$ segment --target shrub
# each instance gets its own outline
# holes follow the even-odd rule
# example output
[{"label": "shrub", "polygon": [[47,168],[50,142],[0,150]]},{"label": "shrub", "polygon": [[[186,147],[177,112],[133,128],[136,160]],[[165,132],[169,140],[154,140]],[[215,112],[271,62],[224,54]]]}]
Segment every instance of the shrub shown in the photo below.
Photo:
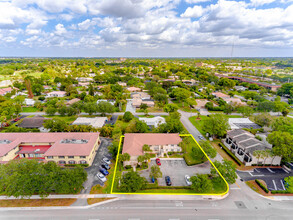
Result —
[{"label": "shrub", "polygon": [[260,186],[266,193],[269,193],[269,191],[266,186],[265,186],[257,179],[255,179],[256,184]]},{"label": "shrub", "polygon": [[219,143],[219,146],[222,147],[223,150],[234,160],[237,164],[241,166],[242,164],[242,162],[228,149],[223,143]]},{"label": "shrub", "polygon": [[88,164],[66,164],[63,166],[68,167],[79,167],[77,166],[82,167],[87,167],[90,165]]},{"label": "shrub", "polygon": [[290,193],[288,191],[284,190],[272,190],[271,193],[274,194],[285,194]]},{"label": "shrub", "polygon": [[132,169],[132,166],[131,165],[127,165],[123,168],[128,169]]}]

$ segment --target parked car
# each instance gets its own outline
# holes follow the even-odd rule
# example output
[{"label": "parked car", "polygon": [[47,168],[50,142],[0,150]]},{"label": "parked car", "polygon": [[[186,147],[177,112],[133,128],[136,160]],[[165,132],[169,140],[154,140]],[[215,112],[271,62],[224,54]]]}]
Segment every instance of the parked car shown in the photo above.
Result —
[{"label": "parked car", "polygon": [[189,175],[185,175],[185,180],[188,186],[192,185],[192,182],[190,180],[190,176]]},{"label": "parked car", "polygon": [[155,181],[155,179],[152,175],[151,182],[154,183]]},{"label": "parked car", "polygon": [[158,158],[156,158],[156,164],[160,166],[161,164],[160,159]]},{"label": "parked car", "polygon": [[111,167],[107,164],[106,163],[101,165],[103,169],[104,168],[106,168],[104,169],[109,170]]},{"label": "parked car", "polygon": [[16,122],[20,120],[20,118],[16,118],[12,121]]},{"label": "parked car", "polygon": [[106,182],[107,179],[106,178],[101,172],[98,172],[96,176],[98,177],[98,180],[99,178],[102,182]]},{"label": "parked car", "polygon": [[99,170],[104,176],[105,174],[105,176],[109,174],[109,173],[106,169],[102,168]]},{"label": "parked car", "polygon": [[102,161],[109,165],[111,164],[111,161],[107,158],[105,157],[101,160],[104,160]]},{"label": "parked car", "polygon": [[166,175],[165,180],[167,186],[171,186],[172,185],[171,180],[169,176],[167,176]]},{"label": "parked car", "polygon": [[205,138],[201,135],[200,135],[197,137],[201,140],[203,140]]}]

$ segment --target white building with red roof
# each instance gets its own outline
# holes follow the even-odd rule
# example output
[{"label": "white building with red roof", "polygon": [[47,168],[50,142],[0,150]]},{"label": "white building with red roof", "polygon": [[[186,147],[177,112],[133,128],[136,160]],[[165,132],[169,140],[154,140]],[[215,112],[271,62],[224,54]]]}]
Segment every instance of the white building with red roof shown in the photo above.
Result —
[{"label": "white building with red roof", "polygon": [[139,155],[144,155],[143,146],[147,144],[150,148],[151,152],[147,152],[149,153],[156,154],[157,157],[164,156],[165,153],[172,152],[181,152],[182,150],[179,144],[182,140],[179,134],[167,133],[126,133],[125,135],[122,153],[127,153],[131,156],[130,161],[125,161],[123,165],[131,165],[133,166],[137,164],[137,159]]},{"label": "white building with red roof", "polygon": [[59,164],[87,164],[91,165],[93,161],[100,144],[99,133],[92,133],[71,132],[67,133],[0,133],[0,163],[4,163],[14,159],[24,158],[35,159],[42,161],[53,161]]}]

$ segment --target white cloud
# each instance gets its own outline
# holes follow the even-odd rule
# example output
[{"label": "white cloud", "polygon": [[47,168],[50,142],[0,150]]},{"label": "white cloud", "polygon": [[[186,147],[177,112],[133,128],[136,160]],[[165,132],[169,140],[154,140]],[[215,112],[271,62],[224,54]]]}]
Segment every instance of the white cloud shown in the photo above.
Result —
[{"label": "white cloud", "polygon": [[191,8],[192,7],[188,7],[184,13],[179,16],[184,17],[188,17],[192,18],[191,17],[195,18],[200,17],[203,15],[204,11],[202,7],[200,6],[195,5],[195,6]]},{"label": "white cloud", "polygon": [[208,2],[212,0],[185,0],[186,3],[191,4],[195,4],[203,2]]},{"label": "white cloud", "polygon": [[261,6],[267,4],[269,4],[276,1],[277,0],[251,0],[251,4],[254,6]]},{"label": "white cloud", "polygon": [[55,32],[53,32],[57,35],[61,35],[61,36],[67,33],[67,31],[64,26],[64,25],[59,23],[59,25],[58,23],[55,27]]},{"label": "white cloud", "polygon": [[79,30],[83,30],[82,31],[89,29],[90,26],[95,25],[95,22],[94,22],[89,19],[87,19],[77,25]]}]

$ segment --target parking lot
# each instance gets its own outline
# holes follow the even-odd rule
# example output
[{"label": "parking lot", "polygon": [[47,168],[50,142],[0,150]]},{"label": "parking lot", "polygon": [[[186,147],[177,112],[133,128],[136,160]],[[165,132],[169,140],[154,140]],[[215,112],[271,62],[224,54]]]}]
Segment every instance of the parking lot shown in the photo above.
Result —
[{"label": "parking lot", "polygon": [[237,171],[237,174],[245,181],[257,179],[261,179],[265,181],[269,190],[285,190],[284,184],[283,183],[283,179],[286,177],[291,176],[293,175],[292,171],[290,172],[285,169],[281,168],[257,168],[252,171]]},{"label": "parking lot", "polygon": [[[94,160],[92,166],[85,169],[87,171],[88,175],[87,181],[84,184],[84,188],[81,193],[85,194],[90,192],[92,186],[99,184],[102,186],[105,184],[95,176],[98,173],[101,166],[103,162],[102,161],[103,158],[106,157],[111,160],[111,156],[108,151],[108,146],[111,145],[111,141],[110,140],[105,138],[101,138],[101,143],[97,152]],[[108,171],[110,172],[114,172],[114,170],[112,169]]]},{"label": "parking lot", "polygon": [[[166,185],[165,180],[165,176],[170,176],[172,184],[172,186],[187,186],[186,182],[185,181],[185,175],[194,176],[197,174],[206,174],[210,173],[211,164],[208,161],[202,164],[197,165],[193,166],[187,166],[184,159],[178,158],[174,159],[161,159],[161,164],[160,168],[162,173],[162,178],[158,178],[158,184],[164,186]],[[150,168],[151,166],[156,164],[155,160],[152,160],[149,165],[149,169],[141,171],[138,172],[143,176],[150,182],[151,182],[151,178],[149,176]]]}]

